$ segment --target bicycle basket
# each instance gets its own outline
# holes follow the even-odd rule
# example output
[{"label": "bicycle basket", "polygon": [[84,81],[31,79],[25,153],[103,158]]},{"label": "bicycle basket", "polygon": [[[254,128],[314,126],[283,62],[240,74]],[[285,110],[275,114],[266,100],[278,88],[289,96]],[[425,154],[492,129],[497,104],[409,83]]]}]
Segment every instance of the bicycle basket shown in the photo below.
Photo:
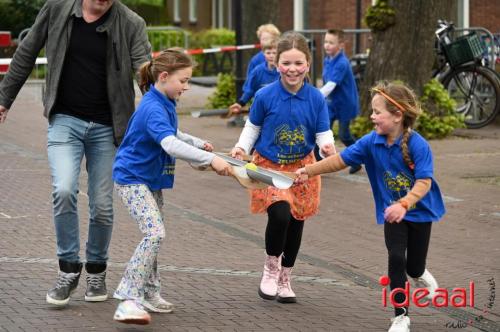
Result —
[{"label": "bicycle basket", "polygon": [[484,46],[478,36],[474,31],[468,34],[459,37],[451,43],[444,45],[445,56],[451,67],[455,67],[467,62],[473,61],[476,59],[481,57],[484,51]]}]

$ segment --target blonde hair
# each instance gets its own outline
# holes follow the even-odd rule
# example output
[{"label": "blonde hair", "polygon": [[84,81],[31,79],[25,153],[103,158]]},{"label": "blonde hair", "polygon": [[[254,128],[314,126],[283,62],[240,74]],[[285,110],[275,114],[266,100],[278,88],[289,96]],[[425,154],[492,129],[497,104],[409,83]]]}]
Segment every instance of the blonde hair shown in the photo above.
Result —
[{"label": "blonde hair", "polygon": [[190,56],[184,53],[183,49],[179,48],[172,48],[163,51],[157,56],[142,65],[141,66],[138,71],[139,80],[138,84],[141,91],[144,93],[149,90],[150,85],[155,83],[158,79],[158,76],[163,72],[167,72],[171,74],[178,70],[190,67],[194,67],[196,64]]},{"label": "blonde hair", "polygon": [[270,49],[277,49],[278,39],[274,38],[272,39],[267,41],[263,43],[262,43],[261,47],[262,51],[264,51]]},{"label": "blonde hair", "polygon": [[281,33],[280,32],[278,28],[273,24],[266,24],[259,26],[258,29],[257,28],[256,33],[259,39],[260,39],[262,33],[265,32],[266,32],[274,36],[275,37],[279,37]]},{"label": "blonde hair", "polygon": [[418,117],[423,112],[414,91],[405,85],[399,82],[395,82],[379,81],[371,90],[371,95],[372,99],[377,93],[383,96],[386,108],[391,113],[401,112],[403,117],[403,134],[401,142],[401,146],[403,158],[406,164],[412,169],[415,167],[409,153],[408,142],[412,132],[412,130]]}]

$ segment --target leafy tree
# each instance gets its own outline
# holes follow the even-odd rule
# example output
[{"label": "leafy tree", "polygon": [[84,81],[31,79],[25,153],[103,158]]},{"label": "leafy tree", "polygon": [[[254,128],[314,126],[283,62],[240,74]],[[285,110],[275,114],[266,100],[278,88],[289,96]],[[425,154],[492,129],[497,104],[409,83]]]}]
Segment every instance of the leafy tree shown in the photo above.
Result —
[{"label": "leafy tree", "polygon": [[0,30],[5,31],[11,31],[13,37],[16,38],[23,29],[31,27],[39,11],[47,0],[0,0]]},{"label": "leafy tree", "polygon": [[411,86],[421,96],[424,84],[430,80],[434,57],[434,33],[438,19],[454,20],[454,16],[457,11],[456,0],[378,0],[375,6],[370,8],[367,13],[366,22],[373,31],[373,38],[365,75],[361,91],[362,114],[366,116],[370,111],[368,106],[370,101],[369,89],[377,81],[382,79],[389,80],[400,80]]}]

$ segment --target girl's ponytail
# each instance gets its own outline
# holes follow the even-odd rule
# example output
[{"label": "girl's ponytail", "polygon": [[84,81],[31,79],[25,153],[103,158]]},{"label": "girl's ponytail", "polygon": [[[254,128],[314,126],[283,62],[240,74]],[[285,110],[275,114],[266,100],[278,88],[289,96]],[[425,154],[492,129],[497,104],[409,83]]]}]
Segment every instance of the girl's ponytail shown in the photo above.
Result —
[{"label": "girl's ponytail", "polygon": [[407,129],[406,127],[402,135],[401,144],[402,156],[404,161],[408,167],[412,170],[414,170],[414,164],[411,158],[409,151],[408,142],[412,132],[412,130],[409,126]]},{"label": "girl's ponytail", "polygon": [[139,80],[138,84],[140,89],[143,94],[149,90],[150,85],[156,82],[160,73],[165,72],[171,74],[178,70],[190,67],[194,67],[196,64],[190,56],[184,53],[183,49],[177,48],[171,48],[161,52],[151,60],[145,63],[140,67],[138,72]]},{"label": "girl's ponytail", "polygon": [[152,72],[152,60],[151,60],[141,65],[138,72],[139,80],[138,84],[140,89],[143,94],[149,90],[150,85],[155,83],[155,79]]}]

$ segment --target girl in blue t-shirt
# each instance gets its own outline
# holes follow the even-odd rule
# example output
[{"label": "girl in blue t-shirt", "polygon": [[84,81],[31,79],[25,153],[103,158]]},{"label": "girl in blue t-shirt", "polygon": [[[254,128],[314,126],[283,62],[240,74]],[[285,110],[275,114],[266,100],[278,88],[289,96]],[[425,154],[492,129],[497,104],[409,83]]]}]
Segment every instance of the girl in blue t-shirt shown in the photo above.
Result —
[{"label": "girl in blue t-shirt", "polygon": [[127,266],[121,281],[114,294],[115,298],[122,300],[115,313],[114,319],[123,323],[148,324],[151,318],[147,311],[167,313],[173,311],[173,305],[162,298],[160,294],[160,277],[157,267],[157,257],[161,243],[165,235],[164,219],[161,210],[163,205],[162,188],[172,188],[174,180],[175,161],[176,157],[201,166],[211,165],[221,175],[228,175],[231,171],[231,166],[221,158],[208,151],[214,150],[211,143],[181,132],[178,128],[176,109],[176,99],[189,88],[188,82],[192,74],[193,62],[189,56],[178,50],[165,50],[152,60],[144,64],[139,71],[141,90],[145,93],[137,109],[130,119],[123,141],[118,150],[113,167],[113,178],[115,182],[115,189],[142,232],[144,237],[137,247]]},{"label": "girl in blue t-shirt", "polygon": [[[414,93],[403,84],[382,82],[372,89],[372,110],[371,119],[375,126],[374,130],[340,153],[313,164],[297,170],[298,184],[309,176],[316,176],[323,173],[338,171],[348,166],[365,164],[375,200],[377,224],[384,224],[384,234],[389,257],[388,271],[391,290],[395,288],[404,288],[407,281],[406,273],[429,291],[428,297],[432,298],[438,285],[434,278],[425,267],[432,223],[438,221],[445,213],[444,203],[438,185],[433,176],[433,159],[430,147],[426,140],[412,129],[416,119],[421,112]],[[389,331],[409,331],[410,320],[407,306],[395,306],[395,316]],[[400,292],[395,295],[396,303],[403,304],[406,296]]]},{"label": "girl in blue t-shirt", "polygon": [[[319,90],[307,83],[305,79],[310,67],[311,58],[306,39],[298,33],[286,33],[278,41],[276,61],[281,78],[257,91],[248,119],[237,144],[232,151],[232,156],[240,158],[254,148],[253,163],[266,168],[292,172],[305,165],[315,161],[313,150],[315,144],[319,145],[323,154],[328,155],[335,152],[332,133],[329,127],[328,112],[325,101]],[[291,272],[300,247],[302,232],[305,219],[317,213],[319,204],[320,178],[314,177],[301,185],[285,190],[269,187],[265,189],[252,190],[251,211],[255,213],[268,212],[268,222],[265,235],[266,256],[264,270],[259,289],[259,295],[265,299],[276,299],[283,303],[296,302],[296,296],[291,288],[290,281]]]}]

